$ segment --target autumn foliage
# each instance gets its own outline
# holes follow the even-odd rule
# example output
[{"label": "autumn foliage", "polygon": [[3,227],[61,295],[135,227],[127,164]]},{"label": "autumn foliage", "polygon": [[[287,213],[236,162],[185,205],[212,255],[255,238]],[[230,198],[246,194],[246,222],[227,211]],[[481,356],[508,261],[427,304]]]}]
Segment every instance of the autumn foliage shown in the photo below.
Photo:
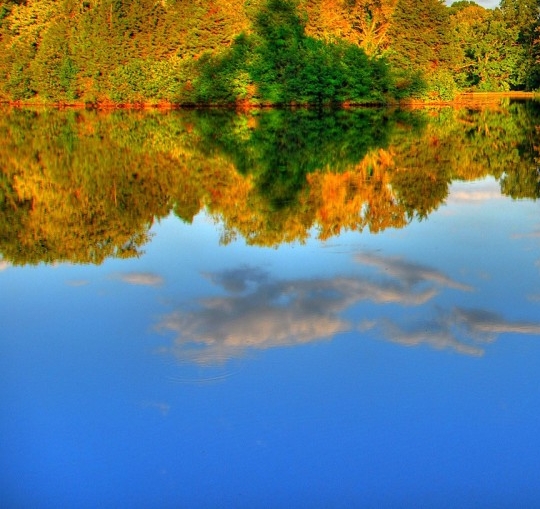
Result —
[{"label": "autumn foliage", "polygon": [[540,83],[538,60],[538,0],[502,0],[499,8],[490,10],[465,0],[448,7],[440,0],[266,0],[195,0],[187,2],[182,0],[5,0],[0,3],[0,99],[36,103],[77,103],[90,105],[149,104],[216,105],[379,103],[406,98],[449,100],[460,90],[517,90],[537,88]]}]

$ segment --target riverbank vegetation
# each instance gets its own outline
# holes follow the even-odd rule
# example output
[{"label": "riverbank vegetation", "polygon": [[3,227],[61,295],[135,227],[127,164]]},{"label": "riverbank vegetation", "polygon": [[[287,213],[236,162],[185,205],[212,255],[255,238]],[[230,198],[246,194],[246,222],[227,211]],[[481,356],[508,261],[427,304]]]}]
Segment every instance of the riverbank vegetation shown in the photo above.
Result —
[{"label": "riverbank vegetation", "polygon": [[382,103],[405,99],[450,100],[461,91],[536,90],[540,85],[539,0],[503,0],[497,9],[486,9],[468,0],[460,0],[449,7],[438,0],[194,0],[0,0],[0,101],[97,105],[142,104],[206,105],[345,104]]}]

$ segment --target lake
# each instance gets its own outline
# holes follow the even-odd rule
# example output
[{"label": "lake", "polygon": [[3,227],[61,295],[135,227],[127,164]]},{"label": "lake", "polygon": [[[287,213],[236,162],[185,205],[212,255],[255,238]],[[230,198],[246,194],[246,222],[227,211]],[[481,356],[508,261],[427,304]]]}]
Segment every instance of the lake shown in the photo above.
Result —
[{"label": "lake", "polygon": [[0,506],[4,508],[374,508],[479,508],[534,507],[540,499],[540,118],[540,102],[504,99],[489,104],[404,110],[360,109],[347,111],[265,110],[239,114],[227,111],[113,111],[2,109],[0,121],[0,407]]}]

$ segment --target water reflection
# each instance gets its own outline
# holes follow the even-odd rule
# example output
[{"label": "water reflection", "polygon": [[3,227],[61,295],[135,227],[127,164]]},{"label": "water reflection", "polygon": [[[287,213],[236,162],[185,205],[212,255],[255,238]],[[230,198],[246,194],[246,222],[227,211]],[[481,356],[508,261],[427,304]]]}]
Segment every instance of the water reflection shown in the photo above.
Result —
[{"label": "water reflection", "polygon": [[[536,105],[513,103],[497,109],[439,110],[403,113],[378,110],[319,114],[315,112],[260,112],[244,115],[216,112],[128,113],[6,111],[0,122],[0,284],[2,289],[0,357],[1,386],[0,459],[1,507],[125,507],[286,507],[298,499],[308,506],[333,505],[338,493],[344,507],[402,507],[405,499],[415,506],[468,507],[481,500],[493,508],[517,492],[527,507],[540,497],[530,474],[538,471],[538,378],[540,258],[538,201],[509,199],[501,190],[515,197],[537,198]],[[276,177],[264,159],[281,150],[287,157],[275,155]]]},{"label": "water reflection", "polygon": [[498,180],[502,193],[517,199],[540,197],[540,177],[538,167],[538,102],[511,102],[491,108],[441,109],[414,111],[363,110],[345,111],[259,111],[246,114],[205,111],[157,113],[121,112],[4,110],[0,122],[0,135],[4,141],[0,151],[0,251],[4,263],[21,264],[62,261],[99,264],[108,257],[138,257],[148,240],[152,224],[172,211],[181,219],[189,222],[204,208],[223,226],[222,241],[226,243],[241,235],[249,244],[275,246],[284,242],[303,241],[313,234],[325,240],[345,230],[378,232],[390,228],[402,228],[415,218],[425,218],[446,200],[450,183],[455,180],[472,180],[491,175]]},{"label": "water reflection", "polygon": [[380,271],[384,271],[389,275],[401,281],[410,288],[423,282],[428,282],[445,287],[468,291],[473,290],[470,286],[454,281],[439,271],[398,258],[392,258],[377,256],[367,253],[356,255],[356,260],[362,264],[374,266]]},{"label": "water reflection", "polygon": [[[451,278],[435,269],[400,258],[378,256],[372,253],[362,253],[353,257],[365,270],[375,269],[375,273],[356,276],[339,276],[331,278],[279,279],[258,268],[244,266],[222,272],[206,274],[206,278],[223,290],[226,294],[201,299],[193,309],[179,309],[162,317],[157,329],[173,332],[176,337],[171,352],[179,358],[192,360],[204,364],[218,363],[244,354],[246,350],[290,346],[332,338],[341,332],[374,330],[378,337],[408,346],[424,344],[440,349],[448,348],[463,354],[483,355],[483,344],[492,342],[502,333],[540,334],[540,322],[510,321],[499,315],[486,310],[426,305],[440,293],[452,290],[462,292],[474,291],[472,287]],[[364,301],[383,305],[382,315],[362,311],[356,321],[342,318],[347,310],[352,310]],[[400,314],[391,309],[385,315],[384,306],[390,304],[409,307],[421,307],[421,313],[403,315],[398,322]]]},{"label": "water reflection", "polygon": [[161,286],[164,282],[163,278],[157,274],[145,272],[146,273],[129,272],[131,273],[124,273],[114,274],[112,277],[119,280],[129,284],[135,285],[152,286]]},{"label": "water reflection", "polygon": [[480,309],[465,309],[457,307],[450,310],[440,310],[430,319],[424,318],[417,323],[410,324],[404,327],[387,318],[381,325],[381,331],[384,337],[390,341],[409,346],[414,346],[424,343],[437,348],[451,348],[460,353],[472,355],[484,355],[483,345],[493,342],[503,333],[527,334],[540,334],[540,322],[530,322],[510,321],[495,313]]}]

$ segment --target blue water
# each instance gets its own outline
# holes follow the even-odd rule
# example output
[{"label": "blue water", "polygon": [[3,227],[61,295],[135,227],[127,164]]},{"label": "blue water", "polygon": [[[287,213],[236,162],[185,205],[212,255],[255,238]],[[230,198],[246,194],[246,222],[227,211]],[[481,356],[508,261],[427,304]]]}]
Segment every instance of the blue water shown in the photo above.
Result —
[{"label": "blue water", "polygon": [[190,226],[171,216],[152,227],[154,238],[140,258],[108,261],[99,266],[62,264],[18,267],[2,262],[0,321],[0,506],[7,508],[197,508],[366,507],[479,508],[534,507],[540,499],[540,373],[540,210],[538,202],[501,197],[498,184],[491,179],[453,184],[446,202],[425,221],[414,221],[406,228],[376,234],[348,232],[324,242],[316,240],[273,248],[248,247],[242,239],[222,246],[219,227],[202,210]]}]

